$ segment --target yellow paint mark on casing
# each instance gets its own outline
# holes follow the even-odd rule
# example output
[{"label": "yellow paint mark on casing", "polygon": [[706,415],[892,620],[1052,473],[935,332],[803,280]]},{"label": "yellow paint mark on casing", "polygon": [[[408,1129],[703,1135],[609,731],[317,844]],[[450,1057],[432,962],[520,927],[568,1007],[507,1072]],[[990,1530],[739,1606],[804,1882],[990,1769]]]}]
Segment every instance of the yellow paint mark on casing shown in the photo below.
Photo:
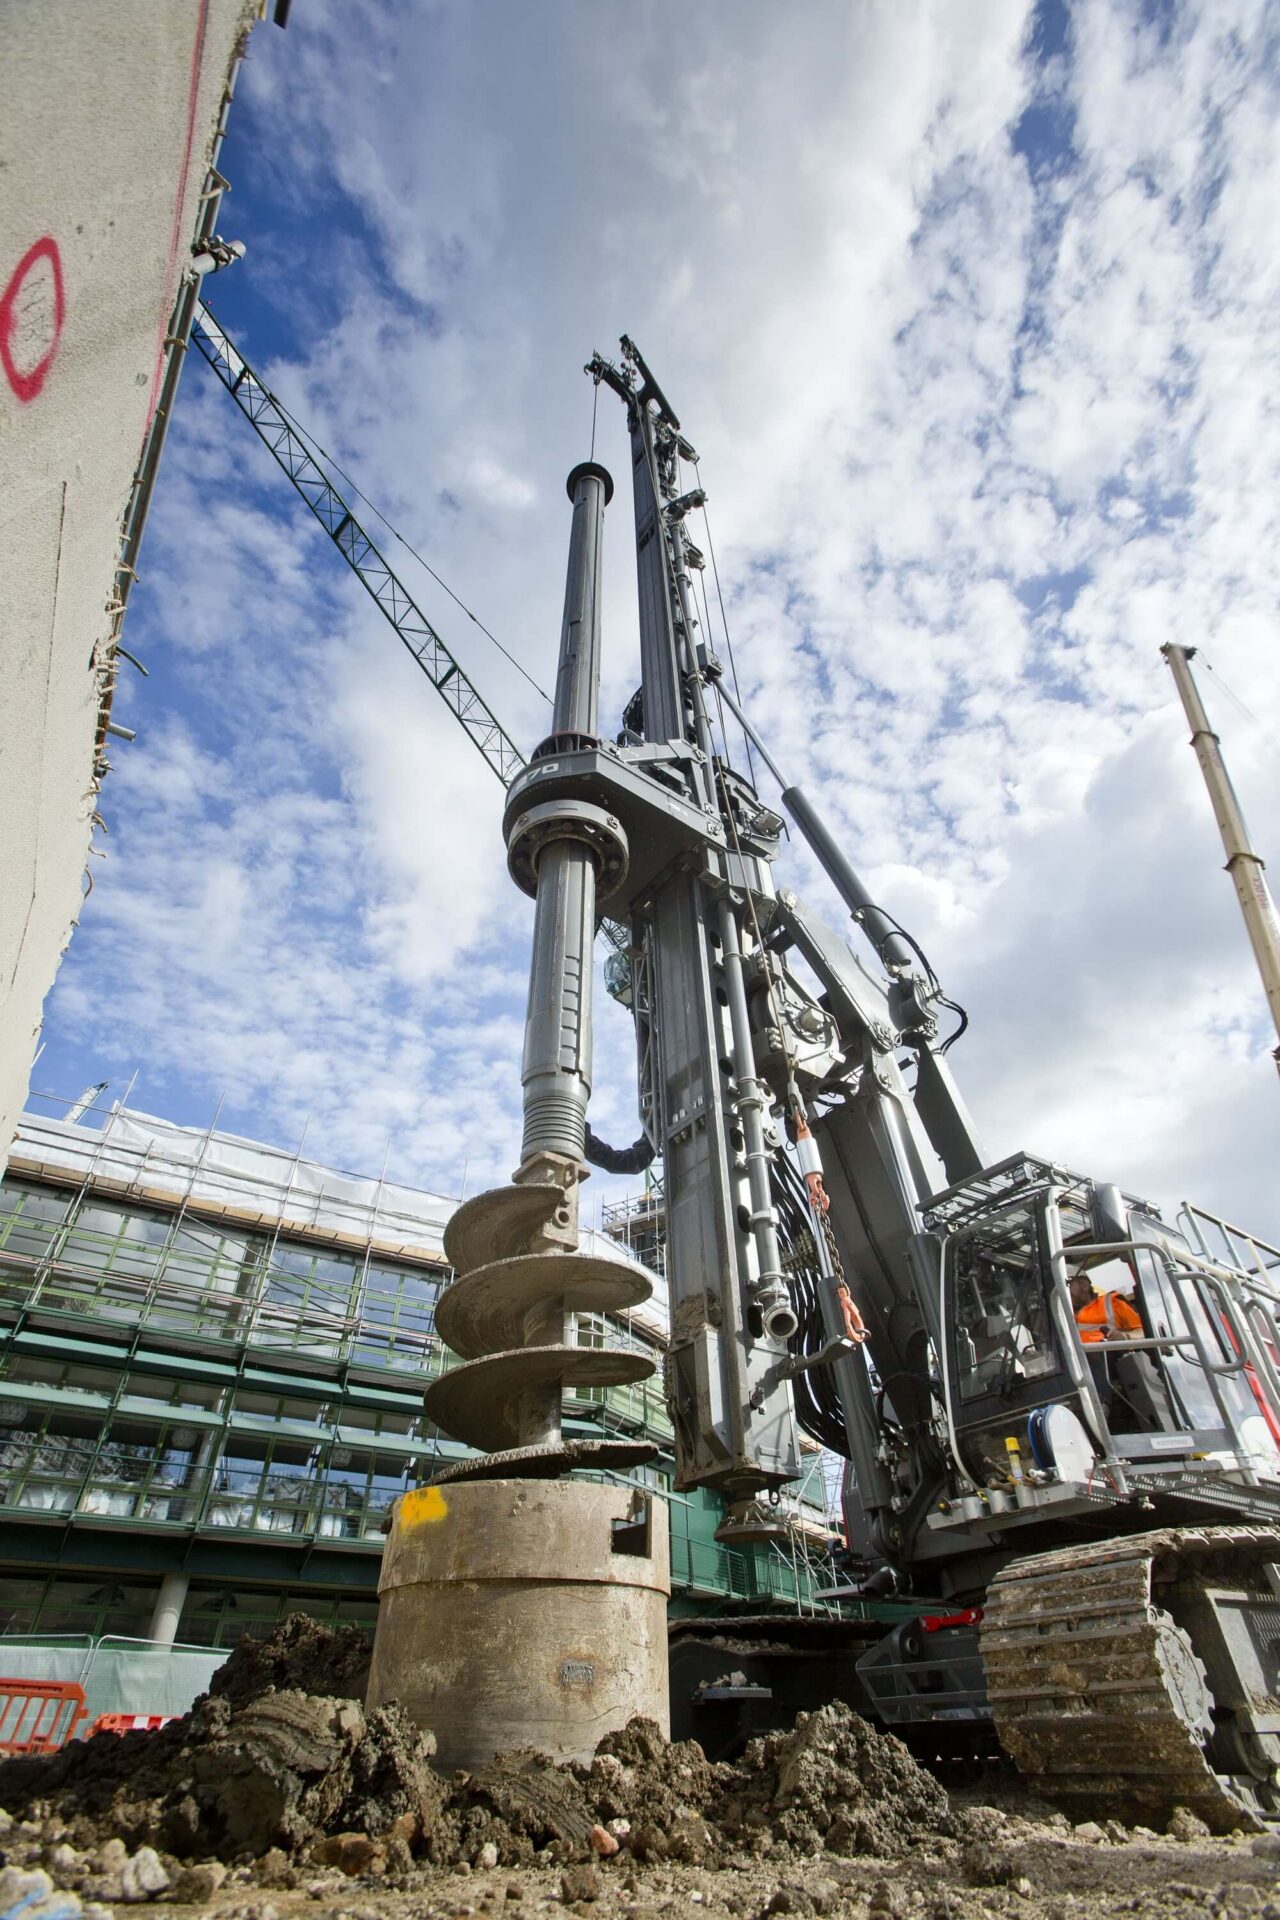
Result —
[{"label": "yellow paint mark on casing", "polygon": [[450,1510],[441,1490],[433,1485],[413,1490],[405,1495],[401,1504],[399,1521],[402,1528],[413,1528],[422,1524],[438,1522],[444,1519]]}]

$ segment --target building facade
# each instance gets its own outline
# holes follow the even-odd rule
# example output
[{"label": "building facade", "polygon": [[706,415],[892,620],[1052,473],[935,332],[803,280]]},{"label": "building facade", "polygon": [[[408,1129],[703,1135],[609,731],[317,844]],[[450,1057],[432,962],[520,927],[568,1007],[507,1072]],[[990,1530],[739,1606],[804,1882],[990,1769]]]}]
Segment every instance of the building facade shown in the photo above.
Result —
[{"label": "building facade", "polygon": [[[373,1628],[384,1524],[394,1499],[462,1450],[424,1417],[422,1385],[452,1359],[434,1335],[434,1305],[449,1276],[442,1233],[454,1201],[349,1175],[224,1133],[186,1129],[117,1107],[71,1119],[23,1117],[0,1190],[0,1510],[7,1545],[0,1574],[0,1634],[108,1634],[222,1647],[295,1611]],[[640,1476],[666,1496],[672,1522],[673,1608],[804,1606],[820,1573],[809,1554],[827,1536],[819,1459],[797,1511],[796,1546],[728,1549],[713,1539],[721,1508],[714,1496],[672,1492],[671,1436],[659,1375],[634,1387],[588,1390],[565,1401],[568,1432],[644,1432],[664,1451]],[[575,1334],[583,1343],[640,1343],[660,1358],[666,1330],[662,1286],[645,1309],[619,1323],[582,1315]]]}]

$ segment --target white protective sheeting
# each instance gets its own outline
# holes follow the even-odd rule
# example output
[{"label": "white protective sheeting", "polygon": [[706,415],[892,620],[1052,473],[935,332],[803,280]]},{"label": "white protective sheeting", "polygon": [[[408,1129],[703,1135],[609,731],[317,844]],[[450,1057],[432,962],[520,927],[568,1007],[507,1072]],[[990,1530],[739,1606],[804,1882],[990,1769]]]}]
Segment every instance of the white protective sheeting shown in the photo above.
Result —
[{"label": "white protective sheeting", "polygon": [[[276,1227],[330,1238],[338,1244],[358,1242],[444,1262],[443,1228],[459,1200],[330,1168],[296,1154],[223,1132],[184,1127],[116,1104],[106,1115],[101,1129],[28,1113],[22,1117],[10,1155],[14,1173],[36,1166],[48,1173],[65,1171],[71,1180],[143,1201],[149,1198],[255,1218],[270,1232]],[[668,1322],[664,1282],[650,1273],[655,1295],[635,1317],[638,1324],[666,1333]],[[583,1251],[634,1266],[640,1264],[612,1239],[588,1229],[583,1233]]]},{"label": "white protective sheeting", "polygon": [[88,1636],[0,1636],[0,1672],[5,1678],[78,1683],[84,1690],[87,1714],[78,1731],[84,1736],[100,1714],[174,1717],[186,1713],[230,1655],[227,1649],[180,1646],[160,1647],[145,1641],[109,1636],[96,1641]]}]

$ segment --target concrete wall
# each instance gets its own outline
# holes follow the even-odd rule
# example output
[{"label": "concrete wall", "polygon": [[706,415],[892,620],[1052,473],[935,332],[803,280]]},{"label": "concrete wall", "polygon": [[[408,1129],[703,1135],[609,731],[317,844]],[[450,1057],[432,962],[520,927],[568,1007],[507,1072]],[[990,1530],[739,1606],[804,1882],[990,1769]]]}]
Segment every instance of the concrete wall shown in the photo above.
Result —
[{"label": "concrete wall", "polygon": [[0,1166],[24,1101],[45,998],[80,908],[99,781],[95,738],[109,681],[116,565],[123,515],[160,390],[168,321],[189,249],[230,72],[247,26],[261,12],[256,0],[0,0],[0,634]]}]

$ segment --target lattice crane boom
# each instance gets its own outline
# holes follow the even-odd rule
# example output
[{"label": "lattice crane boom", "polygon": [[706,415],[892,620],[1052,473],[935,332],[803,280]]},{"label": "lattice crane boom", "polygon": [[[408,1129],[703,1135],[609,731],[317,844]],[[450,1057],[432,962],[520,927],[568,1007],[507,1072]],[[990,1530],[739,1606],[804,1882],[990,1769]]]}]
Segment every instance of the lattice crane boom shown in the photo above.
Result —
[{"label": "lattice crane boom", "polygon": [[388,620],[402,642],[506,788],[526,764],[524,758],[455,657],[320,466],[267,387],[241,355],[204,303],[199,306],[191,337],[201,353]]},{"label": "lattice crane boom", "polygon": [[[343,495],[335,488],[267,386],[245,360],[206,305],[200,303],[190,336],[212,369],[385,616],[412,657],[441,696],[506,789],[528,763],[457,660],[361,524]],[[625,957],[630,944],[627,930],[606,919],[599,929],[614,954]]]}]

